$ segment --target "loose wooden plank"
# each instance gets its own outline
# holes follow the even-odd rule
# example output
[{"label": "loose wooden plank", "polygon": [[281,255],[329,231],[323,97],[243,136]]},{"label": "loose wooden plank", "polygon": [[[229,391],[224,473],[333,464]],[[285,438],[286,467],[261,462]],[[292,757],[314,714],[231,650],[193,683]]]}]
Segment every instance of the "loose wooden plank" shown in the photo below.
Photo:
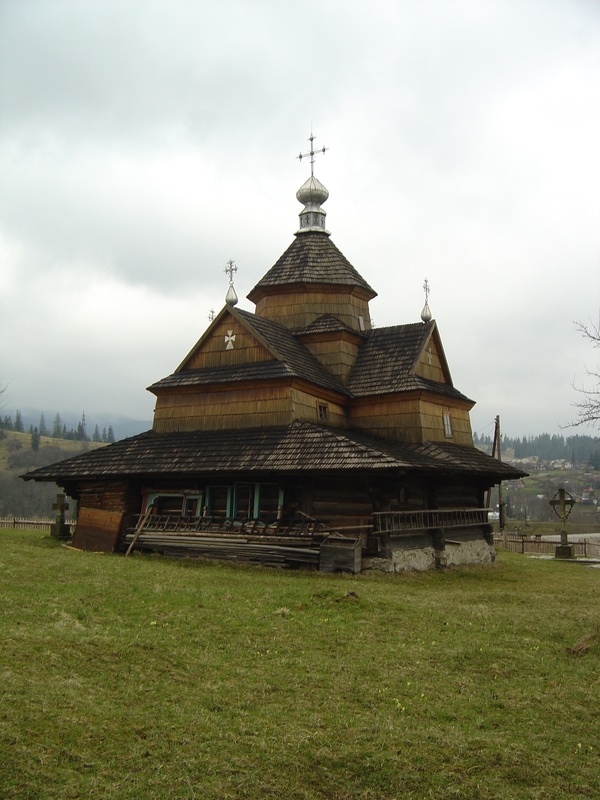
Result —
[{"label": "loose wooden plank", "polygon": [[82,507],[79,512],[75,533],[73,540],[73,546],[83,550],[99,552],[114,552],[119,535],[123,518],[122,512],[104,510],[86,507]]}]

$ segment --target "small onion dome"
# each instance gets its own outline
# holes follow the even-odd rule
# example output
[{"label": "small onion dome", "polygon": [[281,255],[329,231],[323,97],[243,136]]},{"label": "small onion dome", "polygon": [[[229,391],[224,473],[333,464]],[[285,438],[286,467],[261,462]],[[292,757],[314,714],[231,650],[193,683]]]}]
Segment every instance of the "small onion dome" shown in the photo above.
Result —
[{"label": "small onion dome", "polygon": [[305,233],[313,231],[328,233],[325,228],[325,221],[326,213],[321,207],[321,203],[323,203],[329,198],[329,193],[325,186],[317,179],[312,175],[296,193],[297,200],[305,206],[299,214],[300,220],[300,227],[297,233]]},{"label": "small onion dome", "polygon": [[329,193],[325,186],[315,177],[311,176],[296,193],[297,200],[304,205],[319,205],[328,199]]},{"label": "small onion dome", "polygon": [[429,306],[427,302],[425,302],[425,304],[422,310],[421,315],[421,320],[425,323],[431,321],[432,317],[432,315]]},{"label": "small onion dome", "polygon": [[232,283],[230,283],[226,296],[226,304],[231,306],[235,306],[238,302],[238,297],[235,291],[234,287]]}]

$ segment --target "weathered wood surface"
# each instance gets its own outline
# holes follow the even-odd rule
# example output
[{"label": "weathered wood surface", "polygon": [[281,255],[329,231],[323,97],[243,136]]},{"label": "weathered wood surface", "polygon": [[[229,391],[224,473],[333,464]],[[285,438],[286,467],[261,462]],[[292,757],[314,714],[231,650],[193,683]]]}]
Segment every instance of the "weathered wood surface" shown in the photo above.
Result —
[{"label": "weathered wood surface", "polygon": [[401,533],[405,531],[410,532],[414,531],[443,529],[444,530],[471,527],[479,527],[487,525],[489,508],[457,508],[416,511],[386,512],[377,512],[373,514],[375,532]]},{"label": "weathered wood surface", "polygon": [[[52,525],[56,522],[55,518],[35,518],[31,519],[12,516],[7,517],[0,517],[0,528],[19,529],[38,529],[46,531],[50,531]],[[73,530],[75,526],[75,521],[71,520],[67,520],[64,524]]]},{"label": "weathered wood surface", "polygon": [[83,507],[79,512],[73,543],[74,547],[84,550],[98,552],[114,552],[120,532],[123,518],[123,512],[112,511]]},{"label": "weathered wood surface", "polygon": [[349,571],[355,573],[361,572],[362,560],[362,547],[360,538],[351,539],[340,536],[330,536],[325,539],[320,548],[319,565],[319,570],[323,572],[328,572]]},{"label": "weathered wood surface", "polygon": [[[275,566],[311,565],[317,566],[319,562],[319,545],[310,546],[304,541],[260,541],[256,538],[230,535],[224,536],[200,534],[195,535],[152,532],[145,532],[138,535],[133,550],[150,550],[171,556],[184,557],[201,557],[215,559],[260,563]],[[127,534],[126,541],[133,538],[133,534]]]}]

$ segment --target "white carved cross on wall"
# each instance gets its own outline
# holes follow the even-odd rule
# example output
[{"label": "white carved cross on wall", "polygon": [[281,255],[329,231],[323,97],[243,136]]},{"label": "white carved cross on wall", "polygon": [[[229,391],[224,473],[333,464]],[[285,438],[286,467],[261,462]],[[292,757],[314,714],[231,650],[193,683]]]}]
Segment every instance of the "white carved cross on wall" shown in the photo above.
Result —
[{"label": "white carved cross on wall", "polygon": [[234,342],[236,337],[232,330],[228,330],[224,338],[227,350],[230,350],[234,348]]},{"label": "white carved cross on wall", "polygon": [[433,356],[432,349],[431,345],[429,345],[428,352],[428,364],[431,365],[433,364]]}]

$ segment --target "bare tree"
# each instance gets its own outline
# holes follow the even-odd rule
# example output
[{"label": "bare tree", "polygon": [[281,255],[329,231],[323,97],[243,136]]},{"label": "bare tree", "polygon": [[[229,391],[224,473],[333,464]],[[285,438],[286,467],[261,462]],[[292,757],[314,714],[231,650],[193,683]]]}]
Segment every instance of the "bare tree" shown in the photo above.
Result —
[{"label": "bare tree", "polygon": [[[594,386],[573,386],[583,397],[581,401],[573,404],[577,411],[577,420],[570,424],[574,426],[593,424],[600,425],[600,366],[594,371],[587,369],[586,373],[594,382]],[[591,342],[594,348],[600,348],[600,319],[598,323],[588,325],[578,322],[575,323],[577,330],[587,339]]]}]

